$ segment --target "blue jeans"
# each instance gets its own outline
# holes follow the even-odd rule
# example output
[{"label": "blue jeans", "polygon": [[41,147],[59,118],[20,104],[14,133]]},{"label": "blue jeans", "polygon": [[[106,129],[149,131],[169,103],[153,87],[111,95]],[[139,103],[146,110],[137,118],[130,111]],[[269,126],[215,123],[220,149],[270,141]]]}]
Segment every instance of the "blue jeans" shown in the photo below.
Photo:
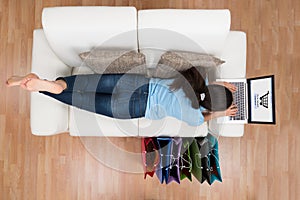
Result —
[{"label": "blue jeans", "polygon": [[47,92],[40,92],[62,102],[82,109],[100,114],[110,117],[121,119],[127,119],[144,117],[147,103],[149,79],[141,75],[129,74],[92,74],[90,75],[78,75],[59,78],[56,80],[64,80],[68,86],[61,94],[54,94]]}]

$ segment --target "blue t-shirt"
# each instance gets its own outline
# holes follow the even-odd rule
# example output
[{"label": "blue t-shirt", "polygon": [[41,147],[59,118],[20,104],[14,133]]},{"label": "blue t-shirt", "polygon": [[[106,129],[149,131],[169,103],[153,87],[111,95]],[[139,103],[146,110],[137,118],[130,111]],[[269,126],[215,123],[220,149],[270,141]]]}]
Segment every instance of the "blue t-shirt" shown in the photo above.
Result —
[{"label": "blue t-shirt", "polygon": [[161,119],[167,116],[174,117],[178,119],[183,121],[192,126],[198,126],[204,123],[204,117],[202,111],[205,109],[201,107],[199,109],[195,109],[192,107],[190,99],[187,98],[183,90],[181,89],[174,91],[169,90],[169,86],[173,81],[175,79],[167,79],[151,78],[149,84],[149,92],[146,110],[145,114],[145,118],[156,120]]}]

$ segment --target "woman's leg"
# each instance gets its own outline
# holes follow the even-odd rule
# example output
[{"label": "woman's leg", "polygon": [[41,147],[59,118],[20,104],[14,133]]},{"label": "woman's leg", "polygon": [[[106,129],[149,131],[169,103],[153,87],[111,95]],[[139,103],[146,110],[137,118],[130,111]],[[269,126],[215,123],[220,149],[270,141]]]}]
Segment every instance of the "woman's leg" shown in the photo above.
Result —
[{"label": "woman's leg", "polygon": [[51,81],[40,79],[31,79],[25,84],[25,88],[23,89],[26,89],[30,91],[36,91],[43,92],[41,91],[49,92],[54,94],[58,94],[62,93],[62,92],[66,87],[66,83],[63,81],[59,80],[55,81]]},{"label": "woman's leg", "polygon": [[[95,113],[96,113],[110,117],[119,118],[119,114],[114,114],[112,110],[112,95],[108,94],[94,93],[84,93],[73,91],[75,92],[69,92],[63,91],[63,92],[59,94],[55,94],[48,92],[40,92],[55,99],[66,104],[88,111]],[[126,119],[131,119],[130,115],[127,115]],[[124,119],[125,114],[122,114],[122,118]]]},{"label": "woman's leg", "polygon": [[137,88],[132,92],[124,91],[118,93],[114,93],[112,96],[111,104],[112,110],[112,114],[114,118],[124,119],[144,117],[147,105],[148,95],[148,84],[145,84]]},{"label": "woman's leg", "polygon": [[121,77],[124,75],[122,74],[89,74],[87,75],[77,75],[65,77],[61,77],[56,80],[59,81],[63,81],[65,82],[67,87],[66,87],[65,91],[68,92],[76,91],[79,92],[92,92],[97,93],[112,94],[116,85]]},{"label": "woman's leg", "polygon": [[88,111],[104,115],[109,117],[113,117],[113,115],[111,109],[111,103],[112,95],[107,94],[91,93],[69,92],[63,91],[63,92],[59,94],[55,94],[48,92],[40,92],[55,99],[66,104],[82,109]]},{"label": "woman's leg", "polygon": [[9,87],[15,86],[19,86],[24,84],[31,79],[35,78],[36,79],[40,78],[36,75],[37,74],[31,73],[29,74],[28,74],[24,76],[13,76],[9,78],[6,82],[6,85]]},{"label": "woman's leg", "polygon": [[[24,84],[24,89],[31,91],[39,91],[39,92],[56,99],[64,103],[89,111],[115,118],[126,119],[135,118],[144,116],[147,99],[148,85],[149,79],[132,74],[124,76],[121,80],[122,74],[116,75],[106,75],[98,76],[100,75],[87,76],[83,75],[59,78],[55,81],[51,81],[40,79],[35,75],[30,76],[19,77],[13,80],[9,78],[9,86]],[[80,82],[76,83],[78,76],[80,81],[86,82],[84,89],[92,90],[90,92],[74,90],[74,86]],[[96,84],[96,93],[93,88]],[[104,93],[97,93],[102,92]]]},{"label": "woman's leg", "polygon": [[128,88],[127,89],[128,85],[121,84],[126,88],[117,88],[121,90],[118,92],[113,92],[113,94],[109,94],[90,92],[79,92],[75,90],[71,92],[64,90],[59,94],[55,94],[48,92],[40,92],[54,98],[62,102],[88,111],[93,112],[104,115],[110,117],[122,119],[128,119],[142,117],[145,115],[148,93],[148,83],[143,81],[140,82],[136,82],[134,85],[143,85],[135,89],[135,86]]},{"label": "woman's leg", "polygon": [[81,92],[91,92],[97,93],[112,94],[120,91],[123,92],[132,92],[140,86],[149,82],[150,80],[141,75],[129,74],[102,74],[78,75],[65,77],[61,77],[53,81],[44,80],[33,74],[28,75],[23,77],[11,78],[7,81],[8,86],[19,85],[24,89],[31,91],[40,91],[53,93],[58,94],[63,91],[68,92],[74,92],[72,91]]},{"label": "woman's leg", "polygon": [[81,92],[90,92],[108,94],[112,94],[121,91],[129,90],[133,92],[136,89],[144,84],[147,84],[150,80],[142,75],[130,74],[90,74],[88,75],[78,75],[58,78],[57,81],[64,81],[67,86],[65,91],[70,92],[74,91]]},{"label": "woman's leg", "polygon": [[[64,103],[89,111],[115,118],[126,119],[135,118],[144,116],[147,102],[148,86],[149,79],[142,76],[130,75],[102,75],[99,79],[99,75],[81,75],[77,76],[72,76],[63,78],[59,78],[55,81],[50,81],[38,79],[33,79],[27,82],[28,89],[34,91],[39,91],[44,94],[56,99]],[[75,89],[77,84],[83,87],[84,91]],[[90,88],[96,85],[96,91]],[[104,93],[97,93],[99,92],[106,92]]]},{"label": "woman's leg", "polygon": [[66,83],[63,81],[59,80],[55,81],[50,81],[41,79],[35,74],[31,73],[25,76],[14,76],[8,79],[6,83],[8,87],[17,86],[19,86],[24,89],[30,91],[45,91],[57,94],[61,93],[66,87]]}]

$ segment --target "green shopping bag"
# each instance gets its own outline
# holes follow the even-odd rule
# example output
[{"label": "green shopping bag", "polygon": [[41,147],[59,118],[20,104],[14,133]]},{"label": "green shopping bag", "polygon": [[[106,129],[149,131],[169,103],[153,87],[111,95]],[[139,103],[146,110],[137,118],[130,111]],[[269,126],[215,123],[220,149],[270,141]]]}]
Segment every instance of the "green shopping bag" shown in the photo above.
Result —
[{"label": "green shopping bag", "polygon": [[191,181],[192,181],[192,173],[191,175],[192,167],[192,161],[190,155],[190,147],[189,149],[190,144],[193,140],[193,138],[183,138],[182,140],[182,144],[180,160],[179,159],[180,171],[180,180],[184,180],[182,179],[187,178]]},{"label": "green shopping bag", "polygon": [[190,155],[192,162],[192,169],[191,171],[193,176],[201,183],[202,179],[201,159],[201,156],[199,148],[196,140],[194,139],[189,147],[190,151]]}]

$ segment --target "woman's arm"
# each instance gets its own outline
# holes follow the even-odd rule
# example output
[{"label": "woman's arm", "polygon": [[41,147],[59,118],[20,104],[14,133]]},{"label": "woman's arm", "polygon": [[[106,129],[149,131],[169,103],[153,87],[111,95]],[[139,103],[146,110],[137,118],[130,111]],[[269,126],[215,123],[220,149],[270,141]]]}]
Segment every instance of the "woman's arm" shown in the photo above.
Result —
[{"label": "woman's arm", "polygon": [[202,112],[202,113],[204,117],[204,121],[208,121],[215,118],[226,116],[235,116],[238,110],[236,105],[231,105],[227,110],[223,111],[207,112],[207,111]]}]

